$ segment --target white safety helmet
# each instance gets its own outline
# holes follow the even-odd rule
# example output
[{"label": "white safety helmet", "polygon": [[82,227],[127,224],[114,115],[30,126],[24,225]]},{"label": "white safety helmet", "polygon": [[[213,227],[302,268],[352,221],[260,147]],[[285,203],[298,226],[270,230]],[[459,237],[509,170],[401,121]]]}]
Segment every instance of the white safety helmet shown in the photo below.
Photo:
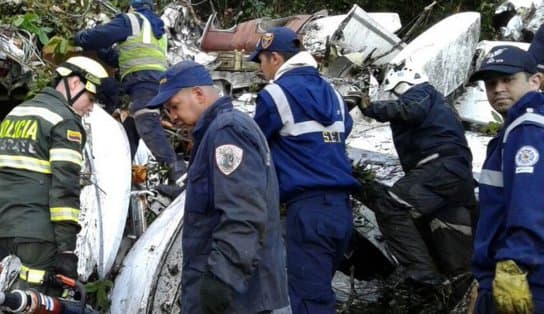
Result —
[{"label": "white safety helmet", "polygon": [[90,58],[82,56],[76,56],[68,59],[56,68],[56,72],[62,77],[67,77],[75,75],[79,76],[85,84],[85,89],[93,94],[97,94],[98,87],[100,86],[102,79],[108,78],[108,73],[100,63]]},{"label": "white safety helmet", "polygon": [[390,69],[385,76],[383,84],[383,90],[387,92],[387,91],[392,92],[398,95],[402,94],[408,89],[414,85],[420,84],[428,81],[428,77],[420,70],[410,64],[401,64]]}]

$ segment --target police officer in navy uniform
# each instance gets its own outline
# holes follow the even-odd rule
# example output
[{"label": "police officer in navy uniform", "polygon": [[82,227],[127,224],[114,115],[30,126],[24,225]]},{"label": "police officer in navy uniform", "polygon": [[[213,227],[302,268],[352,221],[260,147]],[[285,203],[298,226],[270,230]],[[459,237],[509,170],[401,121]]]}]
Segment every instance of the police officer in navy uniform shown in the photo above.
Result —
[{"label": "police officer in navy uniform", "polygon": [[154,105],[165,103],[174,121],[192,129],[193,145],[187,181],[183,238],[182,313],[268,313],[273,310],[288,307],[287,281],[285,266],[285,255],[279,218],[279,196],[277,180],[266,139],[254,121],[247,115],[234,109],[230,97],[220,97],[207,70],[201,65],[192,61],[182,61],[169,69],[162,78],[158,95],[150,101]]},{"label": "police officer in navy uniform", "polygon": [[14,288],[22,289],[35,288],[52,296],[61,293],[49,279],[51,274],[61,274],[77,280],[77,267],[78,259],[74,252],[76,245],[76,236],[80,229],[79,220],[80,174],[82,162],[82,151],[86,138],[80,118],[93,109],[94,101],[101,93],[101,85],[108,75],[105,69],[97,62],[86,57],[71,57],[55,69],[54,87],[47,87],[31,99],[15,107],[5,118],[0,127],[0,251],[6,251],[19,257],[22,263],[20,274]]},{"label": "police officer in navy uniform", "polygon": [[530,54],[514,46],[496,46],[487,54],[478,71],[470,77],[471,81],[481,80],[485,82],[487,97],[492,107],[504,117],[504,123],[500,131],[489,143],[479,183],[480,216],[476,229],[472,269],[480,285],[475,313],[544,313],[544,218],[542,185],[544,181],[544,163],[542,158],[544,151],[544,97],[539,91],[542,79],[534,59]]},{"label": "police officer in navy uniform", "polygon": [[261,70],[266,80],[273,80],[258,95],[254,119],[260,127],[268,140],[279,179],[281,201],[287,205],[287,265],[290,303],[294,313],[335,313],[335,296],[331,286],[331,281],[350,239],[353,222],[349,192],[360,186],[351,173],[351,164],[345,151],[345,140],[351,130],[352,120],[340,95],[318,72],[316,60],[307,52],[301,50],[301,44],[294,32],[286,27],[271,28],[262,36],[254,53],[250,56],[250,60],[260,63]]},{"label": "police officer in navy uniform", "polygon": [[[375,212],[378,223],[387,243],[404,268],[403,273],[409,288],[415,288],[422,296],[439,291],[437,288],[447,291],[449,284],[446,278],[464,274],[470,277],[470,261],[472,254],[472,219],[475,209],[475,201],[472,168],[472,155],[467,143],[462,124],[451,107],[445,101],[443,95],[428,83],[428,78],[412,63],[407,62],[390,69],[384,79],[384,89],[393,99],[362,103],[361,108],[364,114],[381,122],[390,122],[393,140],[405,175],[400,179],[370,206]],[[458,297],[462,295],[471,279],[467,279],[461,286]]]},{"label": "police officer in navy uniform", "polygon": [[[129,138],[132,158],[135,154],[140,136],[156,159],[170,167],[170,178],[174,183],[185,171],[185,164],[183,160],[179,160],[169,142],[160,121],[160,105],[149,105],[148,103],[157,93],[159,86],[159,79],[161,75],[167,68],[167,42],[163,21],[153,13],[154,6],[152,0],[132,0],[129,13],[118,15],[108,23],[99,25],[91,29],[84,30],[77,33],[74,38],[76,44],[87,50],[97,50],[99,56],[110,65],[119,68],[123,88],[130,97],[131,101],[129,108],[130,116],[123,122]],[[111,48],[117,42],[117,48]]]}]

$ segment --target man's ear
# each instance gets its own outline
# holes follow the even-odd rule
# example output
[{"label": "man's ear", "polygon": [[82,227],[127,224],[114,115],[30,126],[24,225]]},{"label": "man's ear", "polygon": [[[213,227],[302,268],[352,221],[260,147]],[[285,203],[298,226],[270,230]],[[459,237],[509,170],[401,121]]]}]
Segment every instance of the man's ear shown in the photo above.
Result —
[{"label": "man's ear", "polygon": [[79,84],[83,84],[83,83],[78,76],[72,76],[68,78],[68,85],[70,89],[71,90],[75,90],[77,89]]},{"label": "man's ear", "polygon": [[539,72],[537,72],[529,77],[529,81],[530,85],[535,91],[540,89],[543,82],[543,74]]},{"label": "man's ear", "polygon": [[272,52],[271,54],[272,64],[277,65],[282,64],[284,62],[283,58],[280,54],[276,52]]}]

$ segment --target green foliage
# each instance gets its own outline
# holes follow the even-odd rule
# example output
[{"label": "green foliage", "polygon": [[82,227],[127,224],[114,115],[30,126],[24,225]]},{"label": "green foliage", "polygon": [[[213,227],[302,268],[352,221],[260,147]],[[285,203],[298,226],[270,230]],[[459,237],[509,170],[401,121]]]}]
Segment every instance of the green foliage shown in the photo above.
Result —
[{"label": "green foliage", "polygon": [[99,280],[92,282],[90,282],[85,285],[85,289],[88,295],[96,299],[97,310],[100,310],[100,312],[104,312],[108,310],[110,306],[110,302],[107,295],[113,286],[113,282],[110,280],[104,279],[106,280]]},{"label": "green foliage", "polygon": [[491,121],[493,122],[490,122],[486,125],[481,128],[480,130],[483,134],[491,136],[495,136],[498,132],[502,126],[502,124],[503,123]]},{"label": "green foliage", "polygon": [[47,34],[52,31],[52,27],[43,26],[42,22],[39,16],[35,13],[27,13],[23,15],[18,15],[14,16],[12,23],[13,26],[26,30],[36,35],[39,39],[42,44],[47,43],[49,39]]},{"label": "green foliage", "polygon": [[496,8],[498,4],[498,1],[482,1],[480,4],[479,10],[481,14],[481,39],[494,40],[496,39],[496,32],[492,24],[492,19]]},{"label": "green foliage", "polygon": [[503,124],[503,118],[499,115],[496,112],[492,111],[492,116],[495,121],[490,122],[486,125],[481,128],[480,131],[485,134],[487,135],[494,136],[498,133],[501,128]]},{"label": "green foliage", "polygon": [[33,97],[51,82],[52,72],[49,68],[45,67],[40,67],[35,69],[34,74],[34,79],[31,83],[29,88],[29,92],[27,94],[25,98],[29,99]]}]

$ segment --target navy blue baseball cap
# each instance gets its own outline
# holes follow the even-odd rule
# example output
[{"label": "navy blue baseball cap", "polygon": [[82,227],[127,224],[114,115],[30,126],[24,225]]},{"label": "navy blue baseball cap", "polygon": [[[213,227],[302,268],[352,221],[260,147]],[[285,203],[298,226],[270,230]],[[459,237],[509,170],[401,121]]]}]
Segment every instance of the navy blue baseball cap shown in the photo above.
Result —
[{"label": "navy blue baseball cap", "polygon": [[259,40],[255,51],[247,58],[251,61],[259,63],[260,62],[258,58],[259,54],[264,51],[280,52],[295,53],[299,53],[301,44],[295,32],[289,28],[285,27],[275,27],[270,29],[264,34],[263,34]]},{"label": "navy blue baseball cap", "polygon": [[180,90],[187,87],[204,86],[209,86],[213,85],[213,81],[207,69],[202,65],[193,61],[185,60],[187,61],[182,61],[171,67],[161,76],[158,94],[148,102],[147,106],[152,107],[158,106],[166,102]]},{"label": "navy blue baseball cap", "polygon": [[537,73],[537,65],[533,56],[529,53],[515,46],[503,45],[492,48],[491,50],[485,57],[477,71],[471,75],[469,81],[471,82],[479,80],[485,80],[498,74],[509,75],[524,72],[532,74]]}]

